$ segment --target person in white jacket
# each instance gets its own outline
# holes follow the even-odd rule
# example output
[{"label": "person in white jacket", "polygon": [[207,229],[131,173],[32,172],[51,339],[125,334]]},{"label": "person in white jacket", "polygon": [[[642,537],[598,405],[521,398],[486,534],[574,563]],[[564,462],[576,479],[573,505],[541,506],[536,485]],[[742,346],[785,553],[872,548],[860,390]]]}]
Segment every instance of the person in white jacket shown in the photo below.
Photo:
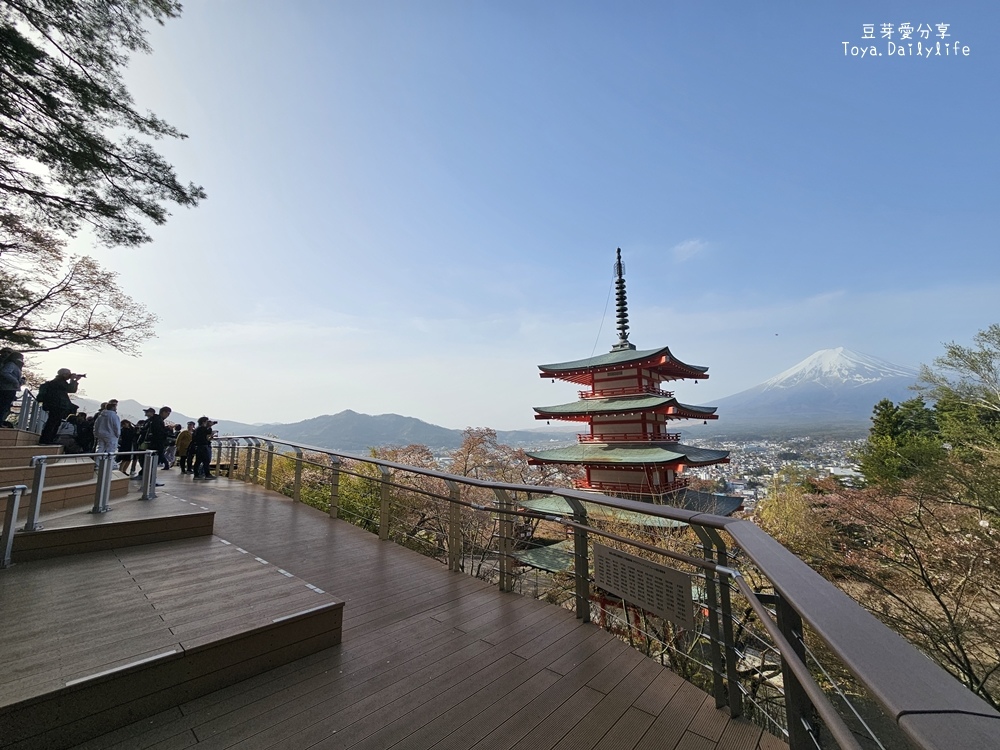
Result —
[{"label": "person in white jacket", "polygon": [[101,411],[94,423],[95,453],[114,453],[118,451],[121,428],[121,422],[120,417],[117,413],[117,400],[113,399],[108,401],[105,409]]}]

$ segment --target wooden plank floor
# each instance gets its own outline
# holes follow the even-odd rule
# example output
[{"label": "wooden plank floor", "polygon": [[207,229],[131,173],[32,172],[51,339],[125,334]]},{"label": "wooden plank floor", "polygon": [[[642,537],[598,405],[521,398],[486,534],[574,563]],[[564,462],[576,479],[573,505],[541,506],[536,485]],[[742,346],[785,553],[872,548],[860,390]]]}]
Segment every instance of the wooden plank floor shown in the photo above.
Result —
[{"label": "wooden plank floor", "polygon": [[289,748],[531,749],[768,750],[787,747],[770,735],[715,708],[713,699],[591,624],[581,624],[568,610],[507,593],[464,575],[449,573],[441,564],[278,495],[232,481],[199,483],[170,471],[156,504],[193,504],[216,511],[216,535],[344,600],[343,643],[79,745],[83,748]]},{"label": "wooden plank floor", "polygon": [[4,674],[0,684],[0,708],[24,701],[140,661],[187,650],[272,623],[273,619],[336,601],[334,597],[264,563],[211,535],[196,538],[16,564],[0,576],[0,649]]}]

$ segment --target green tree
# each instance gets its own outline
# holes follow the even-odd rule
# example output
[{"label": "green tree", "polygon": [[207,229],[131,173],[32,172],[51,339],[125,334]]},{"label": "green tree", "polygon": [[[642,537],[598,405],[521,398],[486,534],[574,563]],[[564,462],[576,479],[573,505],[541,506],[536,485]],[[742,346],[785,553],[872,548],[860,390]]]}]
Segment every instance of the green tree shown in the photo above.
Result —
[{"label": "green tree", "polygon": [[869,484],[882,485],[891,485],[905,479],[918,476],[931,476],[932,468],[938,466],[945,456],[945,450],[941,440],[935,411],[927,407],[923,397],[919,396],[896,405],[890,399],[884,399],[874,406],[869,438],[859,452],[860,470]]}]

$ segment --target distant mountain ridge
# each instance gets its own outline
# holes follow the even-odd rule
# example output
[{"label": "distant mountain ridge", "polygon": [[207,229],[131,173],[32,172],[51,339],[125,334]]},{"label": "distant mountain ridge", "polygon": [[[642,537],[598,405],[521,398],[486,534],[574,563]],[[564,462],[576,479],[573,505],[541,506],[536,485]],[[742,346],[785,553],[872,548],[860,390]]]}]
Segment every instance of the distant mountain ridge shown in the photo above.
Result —
[{"label": "distant mountain ridge", "polygon": [[[749,389],[715,401],[719,419],[708,424],[682,424],[679,429],[689,437],[729,436],[734,438],[826,433],[848,438],[866,435],[874,405],[885,397],[897,402],[914,397],[911,387],[919,376],[917,370],[840,347],[817,351],[794,366]],[[357,453],[379,446],[421,444],[439,452],[456,448],[462,443],[462,430],[445,428],[416,418],[393,414],[369,415],[346,409],[336,414],[318,416],[298,422],[255,425],[219,419],[218,429],[222,435],[269,435],[294,442]],[[539,429],[496,432],[500,442],[517,447],[536,448],[575,443],[574,435],[561,424],[550,431]],[[141,418],[144,404],[124,399],[118,407],[122,417]],[[90,399],[76,398],[84,411],[94,412],[98,404]],[[175,411],[170,420],[182,423],[194,418]]]},{"label": "distant mountain ridge", "polygon": [[[370,415],[346,410],[333,415],[324,415],[289,424],[280,423],[257,425],[219,419],[217,425],[220,435],[251,435],[268,436],[323,448],[358,453],[373,447],[416,444],[425,445],[434,450],[452,450],[462,445],[462,431],[434,425],[418,419],[394,414]],[[516,447],[536,447],[575,442],[574,434],[556,430],[550,432],[534,430],[496,431],[499,442]],[[136,421],[143,417],[144,404],[133,400],[121,400],[118,409],[121,417]],[[85,397],[73,397],[81,410],[89,414],[95,413],[100,403]],[[198,419],[175,410],[168,420],[180,424]]]}]

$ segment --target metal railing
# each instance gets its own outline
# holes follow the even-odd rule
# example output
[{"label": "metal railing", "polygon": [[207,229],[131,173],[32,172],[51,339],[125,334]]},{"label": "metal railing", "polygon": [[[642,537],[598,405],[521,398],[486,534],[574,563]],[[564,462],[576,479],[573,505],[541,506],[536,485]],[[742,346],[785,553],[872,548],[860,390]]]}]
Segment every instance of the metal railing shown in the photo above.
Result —
[{"label": "metal railing", "polygon": [[155,450],[108,453],[41,455],[32,457],[29,464],[34,470],[31,487],[19,485],[0,489],[0,494],[9,493],[2,531],[2,543],[0,549],[3,553],[0,568],[10,567],[11,553],[21,498],[27,495],[30,499],[25,525],[16,532],[29,533],[39,531],[45,527],[39,522],[42,504],[46,489],[46,476],[49,467],[54,464],[81,458],[94,459],[97,481],[95,485],[94,502],[91,513],[107,513],[109,509],[112,475],[116,457],[120,455],[140,455],[144,457],[140,500],[155,500],[156,474],[157,463]]},{"label": "metal railing", "polygon": [[675,392],[669,391],[665,391],[653,386],[641,385],[639,386],[633,386],[587,390],[578,391],[578,395],[580,399],[602,398],[630,395],[654,395],[669,398],[673,398]]},{"label": "metal railing", "polygon": [[578,434],[577,439],[579,443],[600,443],[623,442],[680,442],[681,433],[594,433],[592,434]]},{"label": "metal railing", "polygon": [[[238,436],[215,441],[216,474],[281,490],[297,501],[306,500],[375,533],[437,557],[453,571],[463,571],[496,583],[502,591],[529,593],[534,575],[534,594],[572,609],[584,622],[596,615],[600,623],[707,689],[734,716],[746,716],[787,739],[792,750],[812,747],[941,749],[990,747],[1000,729],[1000,714],[751,522],[563,488],[485,481],[420,467],[257,436]],[[596,589],[594,538],[655,567],[667,560],[691,582],[691,593],[680,609],[694,609],[689,624],[682,628],[619,595]],[[550,555],[548,562],[531,561],[524,525],[543,524],[569,531],[567,542],[534,548]],[[531,510],[532,499],[559,498],[567,507],[561,512]],[[615,514],[631,521],[615,523]]]},{"label": "metal railing", "polygon": [[24,387],[20,400],[14,403],[17,420],[16,425],[18,429],[35,433],[40,433],[46,417],[46,413],[33,392]]},{"label": "metal railing", "polygon": [[7,505],[3,528],[0,537],[0,568],[8,568],[11,564],[11,558],[14,535],[14,528],[21,498],[27,490],[27,485],[14,485],[0,488],[0,494],[7,494]]}]

